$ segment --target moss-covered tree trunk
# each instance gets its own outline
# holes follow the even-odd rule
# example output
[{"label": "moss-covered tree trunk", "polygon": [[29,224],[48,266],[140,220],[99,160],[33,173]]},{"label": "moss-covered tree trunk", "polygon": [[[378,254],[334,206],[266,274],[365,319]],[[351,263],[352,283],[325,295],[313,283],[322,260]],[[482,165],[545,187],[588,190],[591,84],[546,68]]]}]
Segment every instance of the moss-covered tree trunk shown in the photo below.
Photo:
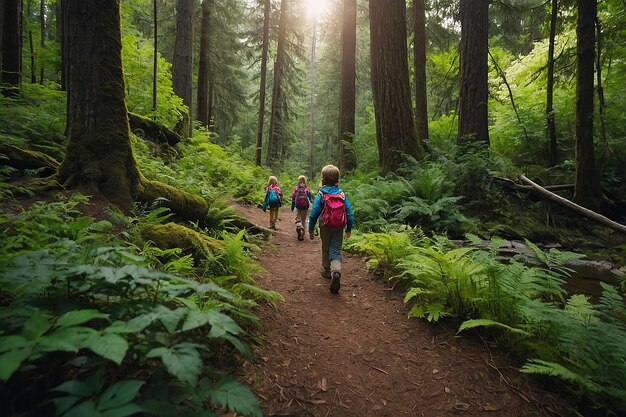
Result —
[{"label": "moss-covered tree trunk", "polygon": [[59,180],[67,187],[82,189],[91,194],[100,194],[122,208],[128,207],[134,200],[147,201],[162,197],[166,206],[183,216],[192,219],[201,219],[206,215],[207,205],[202,198],[185,193],[167,185],[145,179],[141,174],[135,160],[131,147],[121,55],[120,0],[65,0],[66,7],[68,50],[68,141],[65,159],[59,169]]},{"label": "moss-covered tree trunk", "polygon": [[120,0],[66,0],[69,70],[67,81],[69,106],[68,111],[68,140],[66,156],[59,170],[60,180],[65,186],[85,188],[89,193],[100,193],[115,203],[126,206],[133,202],[140,179],[140,175],[131,148],[121,56]]},{"label": "moss-covered tree trunk", "polygon": [[183,99],[184,104],[188,106],[189,112],[183,123],[181,131],[183,136],[188,138],[191,134],[191,126],[193,79],[193,31],[195,3],[194,0],[178,0],[176,10],[176,35],[173,60],[172,73],[173,89],[176,94]]}]

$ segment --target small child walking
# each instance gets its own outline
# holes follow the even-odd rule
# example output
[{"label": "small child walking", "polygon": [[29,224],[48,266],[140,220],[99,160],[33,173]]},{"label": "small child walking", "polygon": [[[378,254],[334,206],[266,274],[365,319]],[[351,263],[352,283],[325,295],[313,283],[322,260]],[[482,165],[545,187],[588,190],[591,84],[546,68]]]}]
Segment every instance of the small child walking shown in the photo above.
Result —
[{"label": "small child walking", "polygon": [[292,211],[296,210],[296,214],[295,223],[298,240],[304,240],[306,223],[309,208],[312,201],[311,191],[307,184],[307,179],[304,175],[300,175],[297,180],[297,184],[294,188],[291,198],[292,201],[291,206]]},{"label": "small child walking", "polygon": [[336,295],[340,288],[342,252],[341,252],[345,229],[345,238],[349,240],[354,222],[354,216],[352,207],[344,192],[338,187],[340,174],[340,170],[335,165],[326,165],[321,172],[322,187],[316,196],[310,213],[308,229],[310,238],[314,239],[314,230],[316,222],[320,218],[319,234],[322,245],[322,276],[330,279],[329,291]]},{"label": "small child walking", "polygon": [[274,176],[270,176],[268,181],[268,185],[265,190],[265,197],[263,205],[264,213],[269,206],[269,228],[276,231],[276,221],[278,217],[279,209],[283,202],[283,196],[282,191],[278,185],[278,179]]}]

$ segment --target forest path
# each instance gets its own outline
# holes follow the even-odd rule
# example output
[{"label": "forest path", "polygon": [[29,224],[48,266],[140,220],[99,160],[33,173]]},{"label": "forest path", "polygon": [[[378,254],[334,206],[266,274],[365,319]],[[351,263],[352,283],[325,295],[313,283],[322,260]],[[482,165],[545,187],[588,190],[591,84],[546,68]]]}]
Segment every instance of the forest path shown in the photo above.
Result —
[{"label": "forest path", "polygon": [[[321,254],[320,239],[297,241],[293,219],[295,214],[282,207],[277,226],[278,230],[264,247],[260,260],[266,272],[257,277],[260,287],[281,292],[286,298],[275,309],[268,307],[261,309],[263,345],[256,351],[257,362],[246,365],[243,377],[259,398],[265,416],[334,416],[341,417],[360,416],[445,416],[460,415],[525,416],[546,415],[545,409],[538,409],[529,398],[540,398],[541,403],[555,403],[554,399],[530,386],[528,380],[505,358],[494,357],[485,344],[466,336],[456,336],[456,328],[441,324],[432,325],[421,320],[407,318],[408,309],[402,302],[402,294],[376,279],[368,271],[361,257],[344,252],[342,286],[338,295],[331,294],[328,289],[329,281],[320,276]],[[236,206],[237,210],[256,225],[267,226],[269,216],[257,208]]]}]

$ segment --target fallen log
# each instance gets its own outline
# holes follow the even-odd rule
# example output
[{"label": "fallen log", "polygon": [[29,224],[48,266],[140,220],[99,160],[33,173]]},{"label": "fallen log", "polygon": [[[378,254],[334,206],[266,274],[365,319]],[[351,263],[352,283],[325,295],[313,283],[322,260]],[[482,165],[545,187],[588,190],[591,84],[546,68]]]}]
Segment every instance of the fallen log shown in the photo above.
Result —
[{"label": "fallen log", "polygon": [[181,136],[165,126],[159,123],[153,121],[145,117],[129,112],[128,113],[130,127],[132,132],[146,139],[159,144],[166,142],[170,146],[174,146],[181,141]]},{"label": "fallen log", "polygon": [[549,191],[535,183],[524,175],[520,175],[519,178],[521,182],[529,186],[533,190],[549,199],[558,203],[601,224],[623,233],[626,233],[626,225],[615,222],[604,216],[581,206],[575,203]]},{"label": "fallen log", "polygon": [[2,162],[3,163],[19,170],[36,169],[42,169],[42,176],[50,176],[56,172],[60,164],[53,158],[41,152],[23,149],[9,144],[0,144],[0,153],[6,157]]},{"label": "fallen log", "polygon": [[[517,191],[532,191],[533,187],[526,185],[521,185],[510,179],[505,177],[493,176],[493,179],[498,182],[502,183],[502,185],[510,189]],[[552,185],[544,186],[543,188],[549,191],[555,192],[556,191],[574,191],[574,184],[559,184],[557,185]]]}]

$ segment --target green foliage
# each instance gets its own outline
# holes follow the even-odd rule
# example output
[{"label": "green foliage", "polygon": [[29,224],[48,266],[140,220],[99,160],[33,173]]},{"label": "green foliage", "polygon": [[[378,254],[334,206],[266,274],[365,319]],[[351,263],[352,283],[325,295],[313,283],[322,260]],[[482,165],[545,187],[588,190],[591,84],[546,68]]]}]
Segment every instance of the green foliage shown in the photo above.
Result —
[{"label": "green foliage", "polygon": [[12,144],[19,147],[28,148],[46,153],[60,160],[64,152],[65,138],[64,134],[65,124],[65,93],[57,90],[56,85],[22,84],[22,96],[18,98],[8,98],[0,95],[0,142]]},{"label": "green foliage", "polygon": [[[57,416],[74,416],[99,413],[103,415],[131,415],[142,412],[166,416],[203,410],[206,402],[248,415],[260,415],[258,404],[249,390],[233,380],[221,377],[218,357],[227,345],[250,359],[251,353],[243,326],[258,322],[249,310],[256,300],[276,300],[280,295],[255,290],[250,274],[255,267],[247,255],[248,245],[243,243],[243,234],[222,236],[223,246],[214,255],[218,261],[207,260],[198,270],[190,256],[180,257],[180,249],[161,250],[132,240],[137,234],[132,229],[141,225],[142,218],[126,223],[131,230],[115,231],[111,222],[80,215],[78,208],[89,200],[78,194],[66,200],[35,204],[30,210],[1,218],[0,293],[5,301],[0,309],[0,378],[4,381],[3,402],[12,395],[22,396],[23,385],[35,374],[51,372],[48,389],[52,389]],[[15,412],[26,406],[12,399],[12,408]],[[160,223],[161,209],[147,220]],[[232,398],[245,398],[241,406],[233,405]],[[221,272],[232,274],[228,280],[221,280]],[[241,291],[242,278],[249,291]],[[171,387],[165,395],[158,387]]]},{"label": "green foliage", "polygon": [[181,98],[174,94],[172,86],[171,65],[160,55],[158,56],[157,69],[157,110],[152,110],[152,91],[153,73],[153,48],[149,41],[134,35],[128,34],[122,38],[122,56],[124,68],[124,74],[127,92],[127,106],[130,111],[144,116],[148,116],[170,128],[174,128],[182,119],[184,114],[188,111]]}]

